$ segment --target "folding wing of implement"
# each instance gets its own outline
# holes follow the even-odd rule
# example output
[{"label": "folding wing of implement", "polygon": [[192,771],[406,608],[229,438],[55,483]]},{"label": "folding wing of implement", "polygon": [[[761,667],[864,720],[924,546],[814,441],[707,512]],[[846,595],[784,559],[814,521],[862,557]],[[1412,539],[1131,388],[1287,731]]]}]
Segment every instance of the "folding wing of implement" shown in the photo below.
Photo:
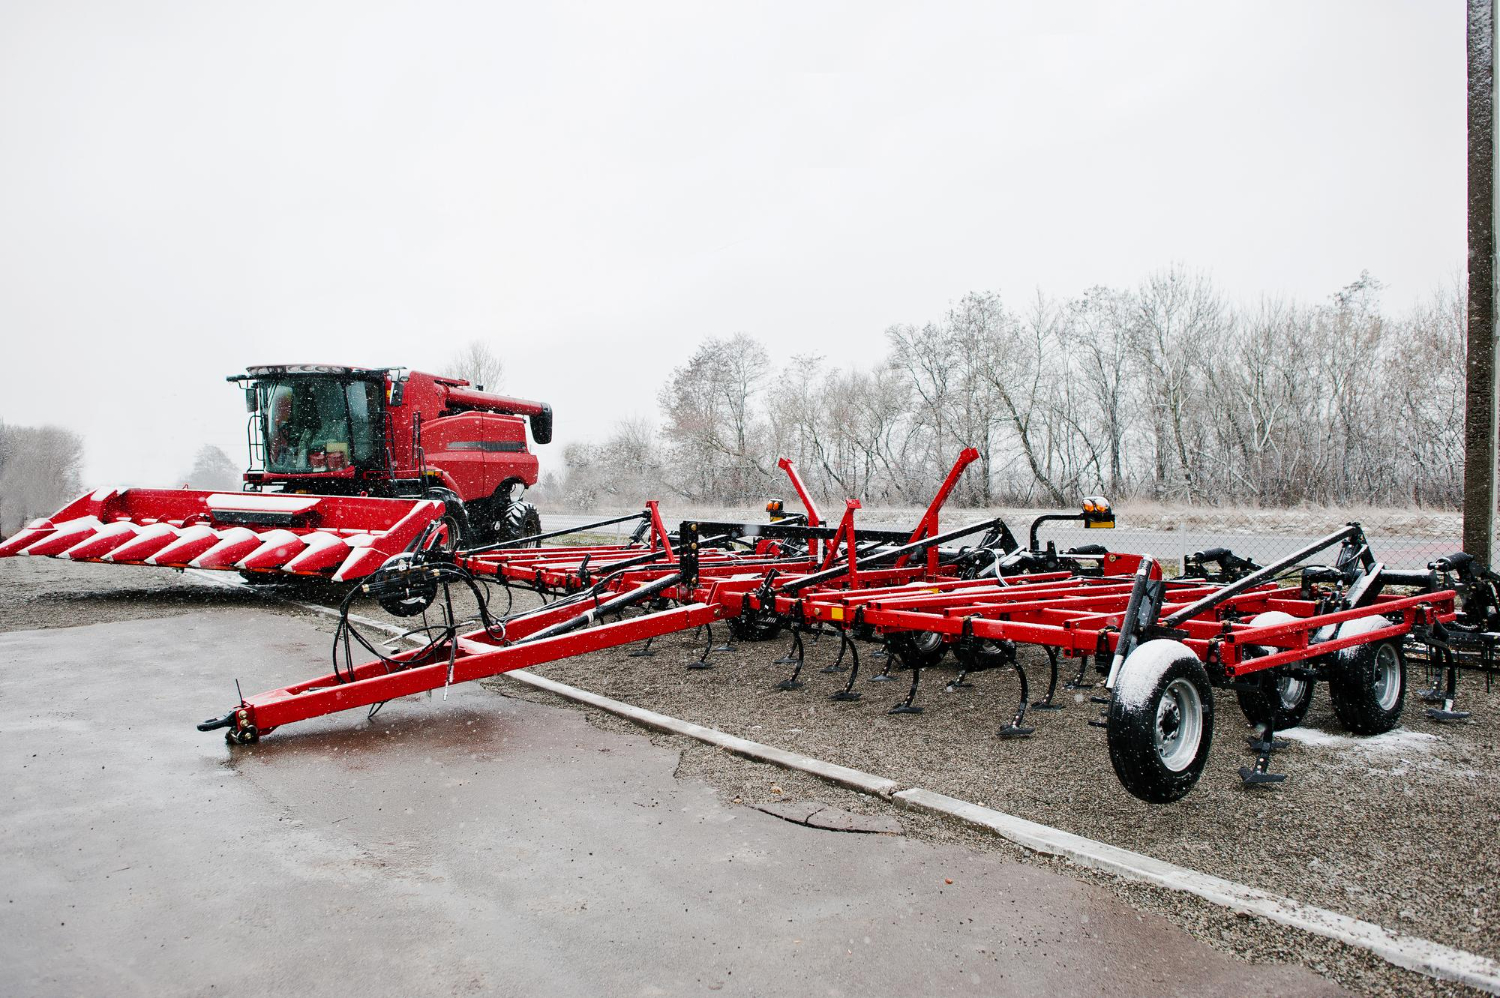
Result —
[{"label": "folding wing of implement", "polygon": [[443,514],[444,504],[436,500],[188,490],[104,489],[84,496],[47,518],[36,520],[0,545],[0,556],[44,556],[81,561],[316,576],[340,583],[364,577],[423,538]]}]

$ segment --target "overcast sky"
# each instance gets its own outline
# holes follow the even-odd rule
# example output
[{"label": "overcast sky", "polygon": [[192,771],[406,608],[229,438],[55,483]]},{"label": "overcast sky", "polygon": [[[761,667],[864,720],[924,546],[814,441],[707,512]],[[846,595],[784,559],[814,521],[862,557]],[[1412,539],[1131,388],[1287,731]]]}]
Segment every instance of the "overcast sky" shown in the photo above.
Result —
[{"label": "overcast sky", "polygon": [[85,434],[90,484],[175,485],[205,441],[244,460],[243,400],[221,379],[251,363],[322,362],[434,368],[467,339],[488,338],[506,355],[508,391],[554,404],[558,441],[541,452],[555,469],[566,441],[600,435],[620,416],[654,417],[658,385],[702,338],[748,331],[776,351],[869,361],[889,323],[932,319],[970,288],[1070,296],[1095,283],[1127,285],[1172,260],[1208,270],[1232,296],[1322,298],[1368,269],[1387,284],[1386,304],[1400,310],[1461,271],[1465,257],[1464,6],[1459,0],[1392,2],[833,4],[622,3],[0,2],[0,421],[61,424]]}]

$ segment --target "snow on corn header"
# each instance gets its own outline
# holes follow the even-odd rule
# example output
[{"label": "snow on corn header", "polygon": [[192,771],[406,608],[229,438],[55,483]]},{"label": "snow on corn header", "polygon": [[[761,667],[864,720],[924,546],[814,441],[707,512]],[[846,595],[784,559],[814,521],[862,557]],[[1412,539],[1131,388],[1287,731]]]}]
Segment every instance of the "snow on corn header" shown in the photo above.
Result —
[{"label": "snow on corn header", "polygon": [[[1034,718],[1064,709],[1058,689],[1093,691],[1086,724],[1103,729],[1113,769],[1129,793],[1165,803],[1188,793],[1202,774],[1214,736],[1216,688],[1234,693],[1253,730],[1254,763],[1239,770],[1244,784],[1256,787],[1286,778],[1269,770],[1279,730],[1302,720],[1317,684],[1326,684],[1336,714],[1356,734],[1378,734],[1400,723],[1410,663],[1420,663],[1432,679],[1430,716],[1446,721],[1468,716],[1452,707],[1459,668],[1494,672],[1497,578],[1456,554],[1421,572],[1389,570],[1377,561],[1358,524],[1350,524],[1274,563],[1261,567],[1221,549],[1187,559],[1193,575],[1167,579],[1154,559],[1090,544],[1062,550],[1038,537],[1046,523],[1065,520],[1103,528],[1114,524],[1108,501],[1090,498],[1079,512],[1038,517],[1022,543],[1000,517],[941,532],[938,513],[974,452],[966,450],[913,530],[870,529],[857,524],[860,503],[850,500],[837,524],[823,522],[788,462],[782,462],[804,499],[805,513],[789,513],[773,502],[770,523],[684,520],[669,530],[654,502],[640,513],[526,539],[455,551],[419,544],[363,579],[344,602],[331,673],[251,696],[199,728],[224,731],[230,743],[250,743],[287,724],[360,706],[372,712],[390,700],[589,652],[641,644],[632,654],[647,657],[656,638],[697,631],[703,652],[688,668],[711,668],[720,624],[733,642],[789,641],[780,680],[767,676],[767,695],[806,695],[806,644],[819,634],[839,640],[838,660],[820,671],[840,676],[826,695],[834,702],[859,703],[875,684],[909,672],[909,687],[889,712],[916,715],[924,671],[956,668],[943,689],[962,692],[975,672],[1009,670],[1019,674],[1020,698],[994,728],[1000,739],[1032,737]],[[348,608],[357,595],[406,604],[424,615],[419,647],[393,653],[360,631]],[[549,545],[557,536],[638,519],[630,540],[610,545]],[[495,613],[490,593],[518,588],[542,594],[542,606]],[[473,628],[457,623],[452,596],[458,588],[472,591],[479,609]],[[1046,668],[1045,685],[1028,681],[1027,669]]]},{"label": "snow on corn header", "polygon": [[340,583],[366,576],[431,533],[445,511],[442,501],[244,492],[228,493],[190,490],[102,489],[78,499],[50,517],[33,522],[0,545],[0,556],[26,555],[108,563],[316,576]]}]

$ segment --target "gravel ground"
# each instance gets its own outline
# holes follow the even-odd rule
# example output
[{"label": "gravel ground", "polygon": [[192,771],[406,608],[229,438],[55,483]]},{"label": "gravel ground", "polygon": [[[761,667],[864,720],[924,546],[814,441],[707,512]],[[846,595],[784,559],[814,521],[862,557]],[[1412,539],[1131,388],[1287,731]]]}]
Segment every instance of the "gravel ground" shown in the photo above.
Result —
[{"label": "gravel ground", "polygon": [[[836,639],[810,645],[805,689],[784,693],[773,686],[789,670],[770,664],[785,643],[747,644],[712,656],[713,670],[686,671],[703,644],[680,634],[657,642],[654,658],[629,658],[625,648],[536,667],[534,672],[664,713],[972,801],[1468,950],[1500,958],[1499,858],[1490,851],[1487,834],[1500,818],[1499,695],[1470,677],[1461,693],[1461,705],[1475,712],[1472,721],[1444,726],[1428,721],[1415,697],[1408,698],[1406,726],[1378,739],[1350,739],[1341,733],[1321,690],[1295,741],[1272,765],[1291,778],[1273,789],[1241,789],[1236,768],[1252,760],[1240,737],[1246,730],[1233,697],[1219,697],[1216,745],[1204,778],[1192,795],[1171,806],[1148,806],[1122,791],[1109,766],[1101,732],[1085,723],[1098,709],[1077,693],[1064,711],[1027,715],[1038,731],[1027,741],[999,741],[993,733],[1013,710],[1019,690],[1013,672],[979,674],[973,689],[944,693],[951,669],[925,672],[917,715],[890,716],[884,711],[905,693],[907,675],[892,683],[859,683],[865,699],[848,705],[825,699],[846,677],[818,672],[838,652]],[[960,824],[928,818],[814,780],[679,739],[682,775],[700,779],[747,803],[809,798],[863,813],[896,813],[910,834],[998,850],[1098,882],[1145,910],[1167,914],[1212,944],[1255,959],[1295,960],[1361,993],[1385,995],[1472,994],[1397,970],[1359,951],[1230,913],[1176,893],[1124,882],[1030,854]],[[78,565],[51,560],[0,559],[0,630],[77,624],[266,602],[266,595],[245,588],[216,589],[168,570]],[[488,682],[499,693],[551,702],[556,698],[502,681]],[[1026,659],[1035,695],[1047,672],[1043,655]],[[589,712],[594,723],[640,731],[617,719]],[[270,599],[277,612],[304,612]]]}]

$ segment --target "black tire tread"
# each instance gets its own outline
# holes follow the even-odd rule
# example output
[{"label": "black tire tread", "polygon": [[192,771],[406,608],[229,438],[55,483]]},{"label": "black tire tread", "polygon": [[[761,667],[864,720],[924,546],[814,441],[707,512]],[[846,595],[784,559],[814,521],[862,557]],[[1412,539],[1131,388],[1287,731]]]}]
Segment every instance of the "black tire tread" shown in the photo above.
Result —
[{"label": "black tire tread", "polygon": [[[1196,784],[1206,764],[1212,742],[1214,711],[1213,691],[1204,664],[1186,647],[1162,672],[1148,701],[1138,708],[1128,706],[1118,698],[1112,698],[1107,723],[1109,752],[1112,766],[1121,783],[1133,796],[1151,803],[1170,803],[1186,795]],[[1163,765],[1156,753],[1154,739],[1157,705],[1165,688],[1174,678],[1190,678],[1197,689],[1203,708],[1203,733],[1197,755],[1182,772],[1172,772]]]},{"label": "black tire tread", "polygon": [[504,541],[516,540],[542,533],[542,528],[539,513],[533,504],[519,499],[509,503],[504,509],[498,523],[499,540]]},{"label": "black tire tread", "polygon": [[[1403,711],[1406,685],[1406,663],[1399,641],[1388,640],[1342,650],[1334,655],[1329,684],[1330,699],[1336,715],[1347,730],[1358,735],[1376,735],[1390,731],[1398,725]],[[1401,693],[1390,711],[1381,710],[1373,691],[1373,672],[1377,650],[1384,645],[1392,645],[1401,664]]]}]

